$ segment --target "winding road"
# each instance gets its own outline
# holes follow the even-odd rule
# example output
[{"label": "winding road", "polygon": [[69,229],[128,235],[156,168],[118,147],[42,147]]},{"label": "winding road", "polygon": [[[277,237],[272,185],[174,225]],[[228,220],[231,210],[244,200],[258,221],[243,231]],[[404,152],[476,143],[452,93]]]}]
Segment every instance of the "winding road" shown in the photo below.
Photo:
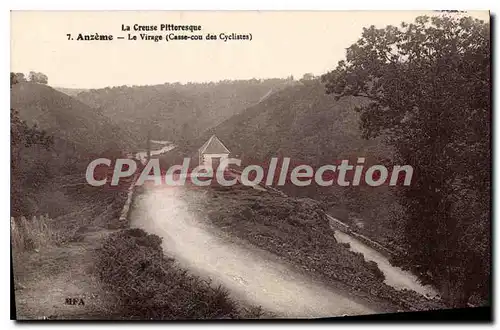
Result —
[{"label": "winding road", "polygon": [[258,248],[242,244],[226,238],[214,228],[209,227],[193,213],[189,211],[189,202],[186,198],[186,187],[172,187],[159,190],[152,190],[136,196],[135,206],[130,215],[131,225],[163,237],[163,245],[165,253],[176,258],[182,266],[203,277],[208,277],[229,289],[233,297],[252,304],[261,306],[279,317],[300,318],[311,318],[347,315],[371,314],[379,312],[308,277],[295,271],[271,254]]}]

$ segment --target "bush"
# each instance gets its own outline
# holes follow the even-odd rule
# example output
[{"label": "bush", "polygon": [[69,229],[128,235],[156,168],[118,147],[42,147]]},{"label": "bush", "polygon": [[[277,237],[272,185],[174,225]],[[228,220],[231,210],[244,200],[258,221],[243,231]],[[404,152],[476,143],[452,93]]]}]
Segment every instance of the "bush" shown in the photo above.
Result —
[{"label": "bush", "polygon": [[97,270],[99,280],[107,286],[116,294],[121,310],[116,312],[121,316],[128,319],[216,319],[241,317],[241,313],[236,304],[230,299],[226,290],[220,286],[212,286],[210,281],[206,281],[190,274],[178,266],[173,259],[165,259],[161,245],[162,239],[156,235],[148,234],[140,229],[127,229],[111,234],[105,241],[102,247],[98,252]]},{"label": "bush", "polygon": [[375,277],[383,281],[385,280],[385,276],[384,274],[379,268],[376,262],[372,261],[366,261],[366,267],[370,269],[374,273]]},{"label": "bush", "polygon": [[33,217],[31,220],[27,220],[24,216],[17,218],[11,217],[11,242],[13,250],[19,252],[26,251],[30,251],[52,243],[57,243],[59,240],[59,236],[55,231],[51,230],[47,224],[49,220],[48,216]]}]

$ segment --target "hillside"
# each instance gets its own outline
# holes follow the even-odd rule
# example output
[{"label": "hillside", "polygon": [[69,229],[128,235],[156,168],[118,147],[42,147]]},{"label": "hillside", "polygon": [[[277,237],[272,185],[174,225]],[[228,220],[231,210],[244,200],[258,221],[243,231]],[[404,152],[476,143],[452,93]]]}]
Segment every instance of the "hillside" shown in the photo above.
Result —
[{"label": "hillside", "polygon": [[[260,103],[247,109],[209,130],[198,139],[193,140],[185,150],[192,153],[208,139],[212,134],[216,134],[231,151],[233,156],[241,159],[244,164],[258,164],[266,166],[272,156],[283,157],[290,157],[292,164],[308,164],[314,167],[333,163],[337,160],[348,159],[353,162],[359,157],[366,157],[366,165],[382,162],[391,156],[391,150],[379,140],[362,140],[359,125],[359,117],[354,108],[364,100],[348,97],[335,101],[333,95],[326,95],[323,85],[317,79],[281,90],[271,95]],[[388,187],[340,187],[335,185],[328,187],[313,185],[306,187],[298,187],[287,185],[282,189],[294,196],[310,197],[324,202],[332,215],[348,222],[362,220],[365,231],[373,237],[377,237],[386,244],[390,244],[398,234],[397,222],[391,220],[392,214],[399,211],[399,207],[395,202],[392,190]]]},{"label": "hillside", "polygon": [[357,114],[354,110],[355,106],[360,104],[363,100],[352,98],[345,98],[335,102],[333,96],[325,94],[324,87],[317,81],[310,81],[303,84],[291,87],[275,93],[271,95],[260,103],[233,117],[207,132],[201,140],[215,134],[222,139],[227,146],[236,153],[240,154],[241,158],[268,158],[275,155],[290,157],[297,162],[306,162],[311,165],[324,163],[351,156],[370,153],[377,156],[388,150],[382,150],[378,141],[366,141],[361,138]]},{"label": "hillside", "polygon": [[53,87],[54,89],[67,95],[72,97],[76,97],[78,94],[83,92],[88,91],[88,89],[78,88],[71,88],[57,87]]},{"label": "hillside", "polygon": [[197,137],[207,129],[215,126],[226,119],[257,103],[272,92],[295,82],[284,79],[257,80],[249,80],[179,84],[181,83],[145,86],[124,86],[85,91],[78,94],[77,98],[84,103],[96,109],[101,109],[102,113],[112,119],[115,123],[131,127],[135,138],[145,141],[149,130],[153,139],[180,141]]},{"label": "hillside", "polygon": [[46,85],[25,82],[14,85],[11,92],[11,107],[20,111],[20,117],[30,125],[38,124],[37,126],[58,138],[69,142],[77,146],[80,151],[88,153],[98,153],[110,149],[128,150],[133,142],[123,129],[114,124],[101,112],[88,106],[81,102]]}]

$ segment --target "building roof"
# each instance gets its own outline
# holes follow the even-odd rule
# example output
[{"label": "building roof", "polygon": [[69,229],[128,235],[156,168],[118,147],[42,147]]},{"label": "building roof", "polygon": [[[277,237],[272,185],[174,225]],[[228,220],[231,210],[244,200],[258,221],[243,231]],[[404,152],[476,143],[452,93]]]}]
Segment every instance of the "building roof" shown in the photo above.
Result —
[{"label": "building roof", "polygon": [[209,140],[207,140],[199,150],[199,153],[206,154],[204,153],[211,154],[219,154],[230,153],[229,149],[214,135],[212,135]]}]

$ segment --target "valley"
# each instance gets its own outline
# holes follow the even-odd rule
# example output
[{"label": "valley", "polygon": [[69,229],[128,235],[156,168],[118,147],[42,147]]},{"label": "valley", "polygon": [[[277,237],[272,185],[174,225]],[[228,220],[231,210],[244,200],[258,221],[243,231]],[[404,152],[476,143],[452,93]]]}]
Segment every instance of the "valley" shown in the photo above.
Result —
[{"label": "valley", "polygon": [[[396,267],[378,252],[349,235],[329,228],[328,217],[332,214],[344,224],[397,252],[402,250],[400,230],[391,213],[401,208],[390,185],[379,187],[327,184],[323,175],[311,185],[302,185],[279,176],[280,195],[265,187],[246,190],[237,185],[226,191],[211,186],[193,190],[191,186],[154,189],[132,185],[133,200],[126,224],[121,221],[117,228],[139,228],[162,239],[163,254],[177,260],[179,266],[199,277],[227,287],[229,296],[243,306],[259,306],[265,315],[284,317],[326,317],[443,308],[446,304],[438,299],[436,289],[425,285],[413,274]],[[324,93],[324,87],[318,80],[300,81],[266,80],[260,81],[224,82],[199,86],[179,85],[127,87],[57,92],[49,87],[27,83],[14,85],[13,107],[22,109],[22,117],[64,141],[72,142],[82,158],[106,154],[111,160],[132,154],[139,167],[146,165],[148,153],[163,164],[175,165],[184,157],[197,158],[197,150],[209,136],[215,135],[223,140],[233,155],[241,160],[241,169],[250,164],[264,164],[264,171],[278,172],[266,160],[280,158],[287,159],[287,169],[297,166],[318,166],[325,172],[324,162],[338,165],[344,172],[355,169],[337,162],[341,159],[352,160],[353,164],[361,158],[366,166],[382,163],[394,152],[383,141],[362,139],[355,108],[363,103],[363,99],[348,97],[336,101]],[[31,101],[27,95],[47,94],[62,108],[49,109],[38,95]],[[102,236],[97,246],[104,243],[114,230]],[[363,227],[358,227],[353,219],[363,219]],[[67,115],[75,109],[78,113]]]}]

